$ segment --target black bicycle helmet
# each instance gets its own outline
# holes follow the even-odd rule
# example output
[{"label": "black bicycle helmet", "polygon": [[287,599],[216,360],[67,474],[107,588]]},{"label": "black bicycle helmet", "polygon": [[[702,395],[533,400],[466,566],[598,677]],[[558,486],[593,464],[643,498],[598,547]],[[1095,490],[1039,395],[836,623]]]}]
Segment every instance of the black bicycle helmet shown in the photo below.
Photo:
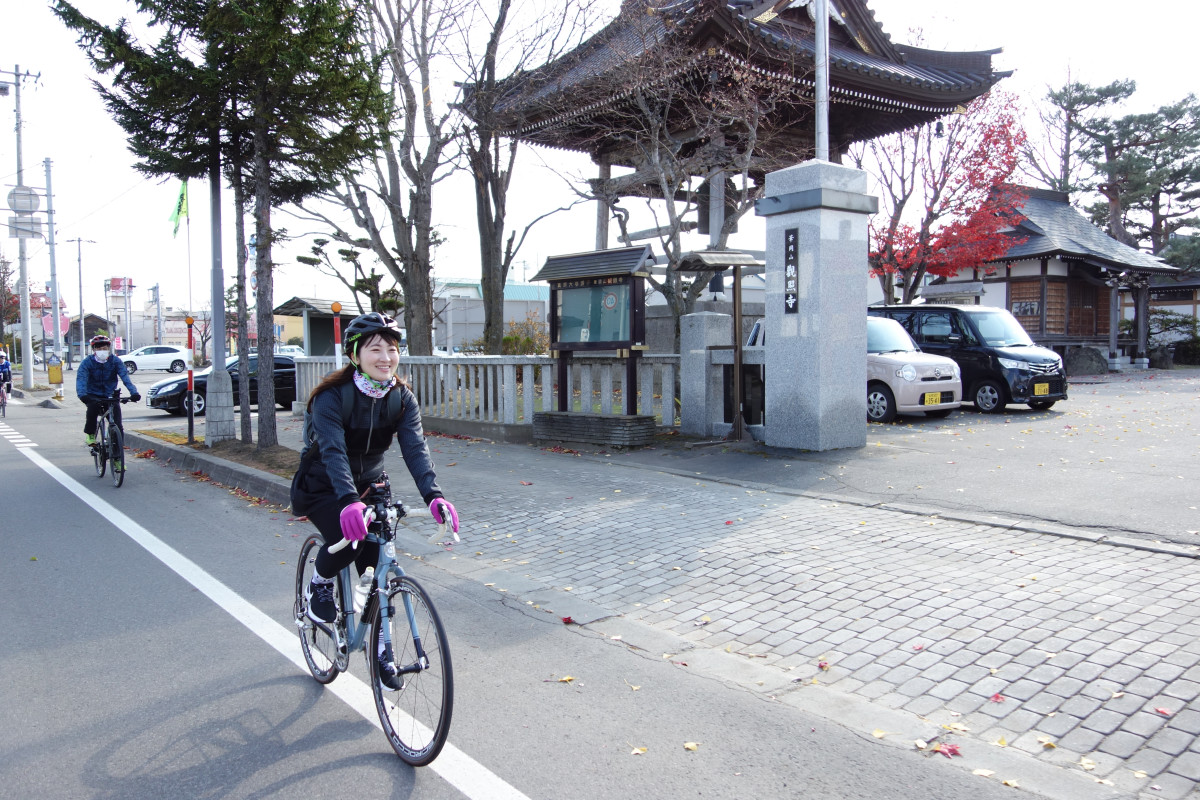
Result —
[{"label": "black bicycle helmet", "polygon": [[369,312],[354,319],[347,325],[343,342],[343,348],[346,355],[351,356],[361,344],[372,336],[380,334],[392,339],[399,343],[402,338],[401,330],[394,319],[379,312]]}]

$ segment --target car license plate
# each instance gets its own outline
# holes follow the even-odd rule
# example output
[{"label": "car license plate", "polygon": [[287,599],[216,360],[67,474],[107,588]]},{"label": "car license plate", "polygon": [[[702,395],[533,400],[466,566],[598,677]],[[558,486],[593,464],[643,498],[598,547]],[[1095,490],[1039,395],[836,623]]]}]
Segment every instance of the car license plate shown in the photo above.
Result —
[{"label": "car license plate", "polygon": [[941,392],[932,392],[930,393],[923,393],[922,405],[941,405]]},{"label": "car license plate", "polygon": [[1035,383],[1033,392],[1035,396],[1041,396],[1048,395],[1050,386],[1048,383]]}]

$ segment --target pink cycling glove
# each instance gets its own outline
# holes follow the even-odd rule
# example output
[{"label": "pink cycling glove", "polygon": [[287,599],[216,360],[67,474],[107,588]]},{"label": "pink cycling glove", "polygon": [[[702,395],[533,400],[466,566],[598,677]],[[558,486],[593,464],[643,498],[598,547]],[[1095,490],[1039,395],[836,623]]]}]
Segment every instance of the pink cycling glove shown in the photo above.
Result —
[{"label": "pink cycling glove", "polygon": [[340,522],[342,535],[347,540],[353,542],[360,541],[366,537],[367,531],[363,515],[367,508],[363,502],[354,502],[344,508],[340,514]]},{"label": "pink cycling glove", "polygon": [[448,522],[451,526],[453,532],[457,533],[459,530],[459,520],[455,507],[443,498],[436,498],[429,504],[429,509],[433,518],[439,525]]}]

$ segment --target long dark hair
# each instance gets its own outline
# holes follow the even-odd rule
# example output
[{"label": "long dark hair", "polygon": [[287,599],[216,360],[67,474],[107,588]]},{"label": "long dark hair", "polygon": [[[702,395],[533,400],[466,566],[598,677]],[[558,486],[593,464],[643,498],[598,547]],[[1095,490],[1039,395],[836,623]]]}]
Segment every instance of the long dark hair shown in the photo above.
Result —
[{"label": "long dark hair", "polygon": [[[311,412],[313,399],[320,393],[327,389],[339,387],[344,384],[352,381],[356,367],[352,361],[340,370],[336,370],[327,374],[311,392],[306,405],[307,410]],[[394,335],[389,331],[384,331],[374,335],[360,346],[365,349],[375,338],[385,338],[399,346],[400,342],[399,335]],[[398,386],[406,386],[405,381],[398,376]]]},{"label": "long dark hair", "polygon": [[338,387],[351,381],[355,370],[354,363],[349,363],[340,370],[336,370],[327,374],[313,390],[308,399],[306,409],[311,412],[313,400],[317,395],[327,389]]}]

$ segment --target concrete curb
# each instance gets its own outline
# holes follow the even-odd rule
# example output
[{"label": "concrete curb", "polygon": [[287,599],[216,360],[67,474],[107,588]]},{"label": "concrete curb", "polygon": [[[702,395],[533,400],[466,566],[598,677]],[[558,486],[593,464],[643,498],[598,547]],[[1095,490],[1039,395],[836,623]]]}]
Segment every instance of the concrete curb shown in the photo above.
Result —
[{"label": "concrete curb", "polygon": [[202,472],[218,483],[245,491],[252,496],[260,498],[274,505],[290,506],[290,482],[273,474],[232,462],[185,447],[177,446],[157,438],[128,429],[125,434],[126,443],[129,447],[140,450],[152,449],[161,458],[165,456],[174,467],[189,472]]}]

